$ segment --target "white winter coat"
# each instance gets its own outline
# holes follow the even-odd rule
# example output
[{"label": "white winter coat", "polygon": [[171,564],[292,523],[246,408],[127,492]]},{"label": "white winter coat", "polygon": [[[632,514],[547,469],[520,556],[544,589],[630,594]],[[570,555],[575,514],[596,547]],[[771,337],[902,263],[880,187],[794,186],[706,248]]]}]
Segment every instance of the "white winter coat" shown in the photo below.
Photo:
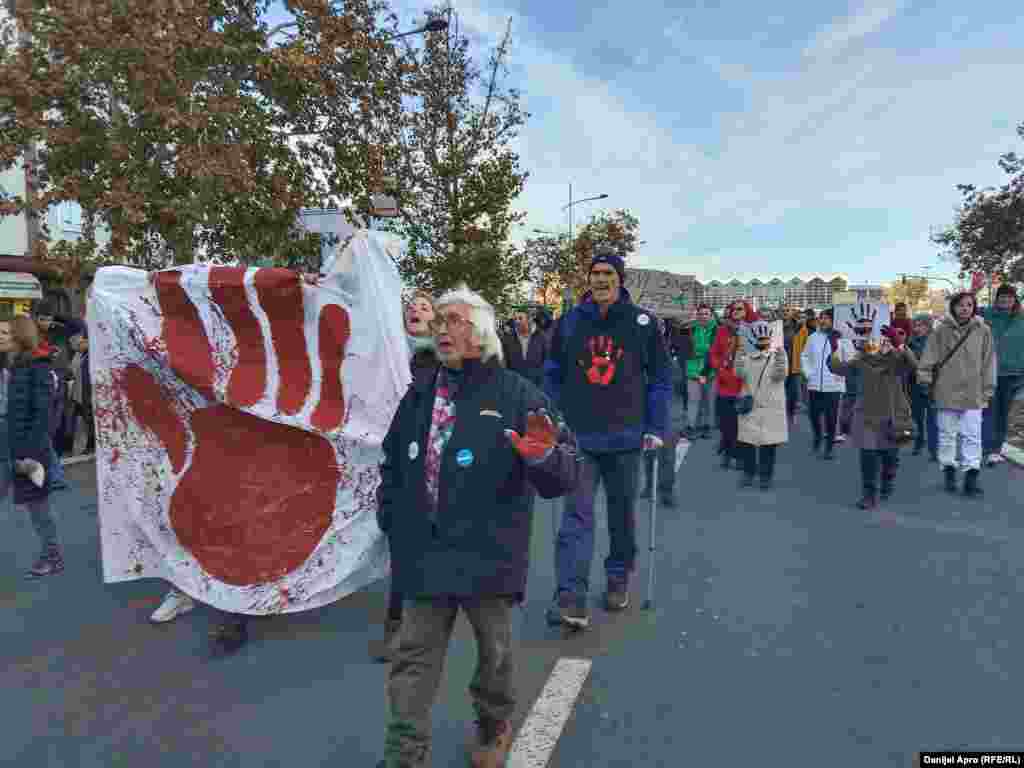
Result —
[{"label": "white winter coat", "polygon": [[752,353],[741,353],[736,360],[736,372],[745,382],[743,393],[754,396],[754,406],[752,412],[738,416],[738,442],[756,446],[777,445],[788,442],[788,421],[786,407],[785,382],[789,367],[786,352],[781,349],[774,353],[757,351]]},{"label": "white winter coat", "polygon": [[[832,373],[827,364],[832,353],[829,333],[815,332],[809,337],[801,355],[801,369],[807,380],[809,390],[830,393],[846,393],[845,378]],[[841,362],[846,362],[852,357],[855,351],[850,340],[841,339],[838,348]]]}]

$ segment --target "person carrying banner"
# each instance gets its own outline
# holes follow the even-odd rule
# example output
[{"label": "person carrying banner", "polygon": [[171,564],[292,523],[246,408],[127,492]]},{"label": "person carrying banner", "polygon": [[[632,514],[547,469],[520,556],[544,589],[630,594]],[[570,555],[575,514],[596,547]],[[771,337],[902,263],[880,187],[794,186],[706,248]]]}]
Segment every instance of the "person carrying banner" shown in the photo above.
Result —
[{"label": "person carrying banner", "polygon": [[[425,291],[415,291],[405,309],[404,323],[409,347],[411,372],[413,376],[413,383],[424,384],[424,378],[434,374],[439,363],[434,340],[430,326],[435,316],[433,297]],[[384,635],[371,643],[370,652],[371,658],[379,662],[390,662],[396,649],[402,614],[403,594],[395,588],[393,580],[389,595]]]},{"label": "person carrying banner", "polygon": [[478,718],[475,740],[468,746],[473,767],[504,765],[512,740],[510,719],[516,708],[511,651],[511,609],[525,598],[534,492],[551,499],[572,491],[579,470],[568,432],[558,427],[545,409],[546,397],[525,379],[504,369],[493,307],[464,285],[440,298],[432,324],[440,365],[414,382],[398,407],[385,440],[378,500],[378,523],[392,543],[392,585],[405,596],[399,640],[387,681],[391,715],[386,734],[384,768],[426,768],[430,763],[431,711],[441,680],[444,660],[458,611],[465,612],[477,638],[478,666],[470,690]]},{"label": "person carrying banner", "polygon": [[991,329],[977,313],[976,297],[970,292],[959,292],[950,298],[948,315],[929,336],[917,370],[917,382],[930,396],[936,408],[939,437],[938,457],[943,469],[946,491],[956,493],[957,450],[958,438],[962,454],[962,464],[966,469],[963,488],[964,496],[975,497],[983,495],[979,482],[982,452],[981,437],[982,410],[992,399],[995,389],[994,341]]},{"label": "person carrying banner", "polygon": [[617,612],[629,606],[629,579],[634,570],[637,551],[635,509],[641,450],[657,450],[664,445],[671,397],[671,373],[666,348],[658,334],[655,316],[635,305],[624,286],[625,268],[623,259],[613,250],[599,250],[593,257],[587,276],[590,288],[577,306],[559,318],[545,370],[545,391],[576,433],[582,453],[581,479],[573,495],[567,499],[556,543],[557,592],[546,616],[549,624],[581,629],[589,626],[588,594],[594,549],[595,503],[599,484],[604,483],[610,548],[605,564],[607,583],[605,608]]},{"label": "person carrying banner", "polygon": [[0,350],[4,363],[0,376],[0,427],[5,433],[1,442],[6,455],[0,462],[0,499],[6,501],[13,485],[14,505],[27,506],[32,524],[42,544],[41,554],[26,575],[30,580],[63,572],[64,563],[58,540],[56,524],[50,511],[48,473],[34,478],[26,471],[29,462],[49,469],[51,447],[48,435],[51,394],[51,368],[47,357],[36,355],[40,344],[39,331],[34,321],[26,316],[19,316],[10,321],[0,322]]}]

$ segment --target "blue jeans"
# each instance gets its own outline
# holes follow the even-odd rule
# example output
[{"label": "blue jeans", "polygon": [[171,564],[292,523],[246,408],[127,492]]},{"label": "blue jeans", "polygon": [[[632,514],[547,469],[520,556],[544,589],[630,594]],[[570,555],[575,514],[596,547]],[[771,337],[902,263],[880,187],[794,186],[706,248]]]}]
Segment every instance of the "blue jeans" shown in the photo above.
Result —
[{"label": "blue jeans", "polygon": [[938,450],[938,437],[937,412],[929,397],[915,385],[912,390],[911,404],[913,418],[916,428],[915,450],[920,450],[924,445],[927,436],[928,451],[932,455],[936,455]]},{"label": "blue jeans", "polygon": [[995,393],[989,407],[984,409],[982,417],[982,435],[983,453],[987,455],[1001,452],[1002,446],[1006,441],[1009,427],[1009,414],[1012,401],[1017,393],[1024,384],[1024,376],[998,376]]},{"label": "blue jeans", "polygon": [[51,490],[56,489],[64,488],[67,484],[64,466],[59,458],[51,441],[49,446],[50,458],[49,465],[46,470],[47,474],[47,483]]},{"label": "blue jeans", "polygon": [[594,555],[594,509],[598,487],[603,482],[605,488],[610,551],[604,565],[608,579],[626,580],[635,567],[637,549],[635,508],[641,451],[595,454],[583,452],[578,484],[574,493],[566,498],[562,522],[557,538],[555,556],[558,591],[585,597],[589,591],[591,567]]}]

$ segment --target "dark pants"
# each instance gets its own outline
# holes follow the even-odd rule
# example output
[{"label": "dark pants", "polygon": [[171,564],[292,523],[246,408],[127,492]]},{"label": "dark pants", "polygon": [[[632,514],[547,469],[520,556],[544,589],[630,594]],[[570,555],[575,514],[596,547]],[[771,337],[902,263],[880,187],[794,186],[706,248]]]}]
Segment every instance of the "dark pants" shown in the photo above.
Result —
[{"label": "dark pants", "polygon": [[790,419],[793,419],[799,403],[801,399],[801,374],[791,374],[787,376],[785,383],[786,407],[787,414]]},{"label": "dark pants", "polygon": [[751,444],[740,442],[738,448],[742,460],[744,473],[750,478],[757,474],[763,479],[772,479],[774,471],[777,449],[777,445],[771,445],[755,446]]},{"label": "dark pants", "polygon": [[[657,451],[658,471],[658,494],[664,496],[671,496],[674,490],[675,474],[675,443],[669,440],[662,448]],[[653,478],[655,456],[653,452],[646,452],[644,456],[645,484],[645,489],[651,489]]]},{"label": "dark pants", "polygon": [[886,450],[861,450],[860,457],[863,490],[866,496],[875,496],[879,491],[879,469],[881,469],[881,489],[883,493],[891,492],[899,462],[897,447]]},{"label": "dark pants", "polygon": [[739,458],[736,451],[738,428],[738,417],[735,408],[737,398],[720,396],[716,400],[716,413],[722,442],[721,447],[723,453],[731,458]]},{"label": "dark pants", "polygon": [[1024,384],[1024,376],[999,376],[993,398],[989,406],[983,410],[982,430],[983,453],[987,455],[1001,452],[1002,446],[1006,441],[1009,428],[1009,415],[1013,399],[1019,390]]},{"label": "dark pants", "polygon": [[[86,444],[83,453],[87,455],[95,452],[95,426],[92,409],[88,404],[79,404],[75,403],[75,409],[79,418],[76,420],[81,429],[85,430],[86,436]],[[72,445],[74,442],[74,435],[72,435]]]},{"label": "dark pants", "polygon": [[921,450],[927,441],[928,452],[932,455],[937,455],[938,447],[938,437],[937,414],[935,407],[928,395],[923,393],[918,386],[913,386],[911,390],[911,405],[913,419],[916,427],[915,450]]},{"label": "dark pants", "polygon": [[603,483],[606,495],[607,523],[610,541],[609,554],[605,561],[607,579],[626,580],[635,567],[637,546],[635,508],[641,451],[595,454],[583,451],[577,486],[572,495],[566,497],[562,523],[557,537],[555,556],[558,591],[584,597],[589,593],[590,575],[594,552],[594,510],[598,486]]},{"label": "dark pants", "polygon": [[500,596],[480,596],[471,598],[433,597],[405,601],[397,651],[391,664],[388,685],[391,715],[386,734],[385,763],[387,767],[428,765],[431,742],[432,708],[441,682],[446,655],[459,608],[463,611],[473,630],[477,645],[478,663],[469,691],[478,717],[498,721],[509,720],[517,707],[512,683],[511,620],[512,598]]},{"label": "dark pants", "polygon": [[809,415],[813,432],[814,446],[820,446],[824,434],[826,441],[826,445],[830,450],[835,443],[838,415],[841,393],[827,393],[812,390],[809,394]]}]

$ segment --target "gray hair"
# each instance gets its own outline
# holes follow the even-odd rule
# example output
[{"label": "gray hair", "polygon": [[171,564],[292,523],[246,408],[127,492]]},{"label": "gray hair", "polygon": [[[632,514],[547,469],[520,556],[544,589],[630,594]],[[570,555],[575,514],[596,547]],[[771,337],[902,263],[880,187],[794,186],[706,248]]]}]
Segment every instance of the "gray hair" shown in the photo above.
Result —
[{"label": "gray hair", "polygon": [[439,312],[442,308],[455,304],[465,304],[469,307],[474,339],[481,345],[481,360],[485,362],[495,357],[503,364],[502,344],[497,332],[495,310],[482,296],[470,290],[463,282],[454,289],[443,294],[435,303],[435,310]]}]

